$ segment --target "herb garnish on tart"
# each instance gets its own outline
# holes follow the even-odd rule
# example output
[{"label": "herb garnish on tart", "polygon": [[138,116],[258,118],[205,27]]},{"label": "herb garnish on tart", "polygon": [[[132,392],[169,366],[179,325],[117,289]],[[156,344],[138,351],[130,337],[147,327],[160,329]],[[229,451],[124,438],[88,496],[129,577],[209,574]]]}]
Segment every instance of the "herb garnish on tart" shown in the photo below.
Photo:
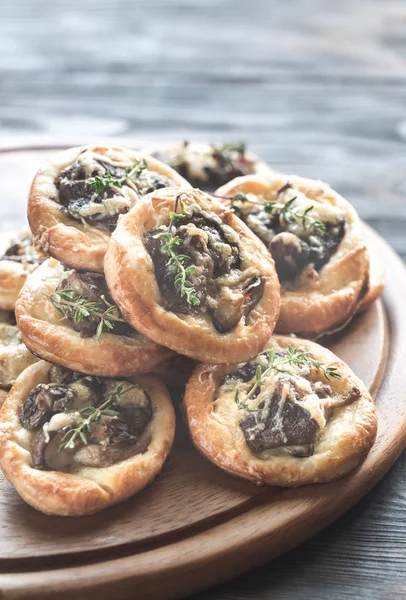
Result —
[{"label": "herb garnish on tart", "polygon": [[36,432],[32,448],[33,463],[36,468],[73,471],[80,466],[105,467],[146,450],[148,445],[148,436],[142,435],[152,417],[151,401],[147,393],[138,385],[125,381],[90,376],[70,371],[54,365],[49,372],[47,383],[41,383],[31,390],[23,404],[20,418],[22,426],[30,431]]},{"label": "herb garnish on tart", "polygon": [[176,312],[187,314],[193,311],[211,314],[215,328],[222,334],[234,328],[243,315],[247,315],[260,300],[263,292],[263,285],[259,272],[254,268],[242,269],[238,235],[214,213],[209,213],[196,204],[185,209],[181,193],[176,196],[174,208],[169,215],[169,224],[158,227],[144,234],[144,243],[154,263],[156,277],[164,298],[167,309]]},{"label": "herb garnish on tart", "polygon": [[96,150],[84,149],[78,156],[75,162],[62,170],[54,181],[59,193],[59,201],[69,215],[75,219],[104,227],[110,230],[114,229],[119,215],[127,212],[138,198],[154,190],[169,186],[173,184],[170,179],[149,169],[147,160],[142,158],[130,164],[125,164],[124,158],[114,160],[106,155],[98,154]]},{"label": "herb garnish on tart", "polygon": [[252,194],[238,192],[231,196],[219,196],[232,202],[231,207],[247,224],[258,237],[267,245],[274,259],[279,277],[283,281],[295,279],[306,266],[310,265],[317,270],[322,268],[336,251],[345,233],[346,219],[335,208],[313,202],[307,199],[305,195],[291,186],[289,182],[278,190],[276,199],[259,198]]},{"label": "herb garnish on tart", "polygon": [[111,298],[103,275],[94,273],[82,273],[71,269],[60,282],[55,291],[49,296],[54,307],[61,315],[72,323],[74,330],[80,332],[81,337],[90,337],[94,335],[98,338],[104,333],[109,332],[124,335],[129,334],[133,331],[122,317],[119,310]]}]

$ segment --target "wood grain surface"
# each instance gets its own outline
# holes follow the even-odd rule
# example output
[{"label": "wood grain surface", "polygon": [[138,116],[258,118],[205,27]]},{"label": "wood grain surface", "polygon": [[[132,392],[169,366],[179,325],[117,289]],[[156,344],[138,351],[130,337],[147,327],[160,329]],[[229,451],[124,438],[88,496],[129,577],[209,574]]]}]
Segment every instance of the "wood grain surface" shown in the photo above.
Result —
[{"label": "wood grain surface", "polygon": [[[189,138],[244,141],[279,169],[327,180],[354,203],[363,218],[376,227],[405,259],[406,255],[405,151],[406,129],[406,4],[400,0],[340,0],[272,0],[137,0],[59,0],[4,0],[0,11],[0,143],[4,145],[50,141],[96,141],[111,135],[164,139]],[[378,486],[334,525],[287,555],[231,583],[200,595],[193,600],[278,600],[314,598],[404,599],[406,595],[406,529],[404,517],[406,506],[406,459],[404,455]],[[5,230],[21,223],[25,213],[25,190],[14,196],[15,176],[2,177],[2,195],[0,201],[0,229]],[[395,399],[404,404],[404,392]],[[400,268],[388,263],[389,271]]]}]

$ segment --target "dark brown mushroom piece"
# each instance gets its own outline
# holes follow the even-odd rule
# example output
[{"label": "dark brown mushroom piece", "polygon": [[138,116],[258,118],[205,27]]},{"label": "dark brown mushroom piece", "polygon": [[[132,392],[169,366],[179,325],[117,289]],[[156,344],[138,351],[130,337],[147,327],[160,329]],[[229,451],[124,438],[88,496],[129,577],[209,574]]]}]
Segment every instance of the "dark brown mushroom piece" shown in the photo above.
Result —
[{"label": "dark brown mushroom piece", "polygon": [[[281,379],[278,383],[277,388],[270,400],[269,408],[264,418],[265,411],[259,411],[248,415],[241,423],[241,427],[248,446],[254,452],[258,454],[266,450],[287,446],[302,446],[313,444],[319,429],[319,425],[311,416],[308,410],[297,401],[296,393],[289,385],[288,381]],[[286,395],[286,387],[289,387],[288,395],[283,402],[282,398]]]},{"label": "dark brown mushroom piece", "polygon": [[29,394],[23,405],[20,420],[23,427],[29,430],[35,430],[42,426],[53,414],[66,411],[74,402],[76,398],[76,393],[70,387],[63,385],[49,383],[45,384],[43,383],[37,385]]},{"label": "dark brown mushroom piece", "polygon": [[310,247],[309,262],[314,264],[315,269],[318,270],[322,268],[330,259],[337,250],[345,234],[345,232],[347,221],[343,216],[337,223],[329,222],[324,222],[325,232],[322,236],[311,236],[307,241]]},{"label": "dark brown mushroom piece", "polygon": [[90,444],[79,449],[74,455],[73,459],[75,463],[85,466],[98,468],[107,467],[129,458],[137,454],[144,453],[147,447],[137,442],[127,446],[104,446],[96,444]]},{"label": "dark brown mushroom piece", "polygon": [[32,454],[33,466],[38,469],[45,469],[46,467],[45,453],[49,442],[56,434],[56,432],[50,432],[48,439],[42,429],[41,429],[36,435],[33,445]]},{"label": "dark brown mushroom piece", "polygon": [[275,262],[275,266],[280,280],[283,281],[294,279],[309,261],[310,251],[308,244],[292,233],[286,232],[281,232],[274,237],[270,245],[270,251]]}]

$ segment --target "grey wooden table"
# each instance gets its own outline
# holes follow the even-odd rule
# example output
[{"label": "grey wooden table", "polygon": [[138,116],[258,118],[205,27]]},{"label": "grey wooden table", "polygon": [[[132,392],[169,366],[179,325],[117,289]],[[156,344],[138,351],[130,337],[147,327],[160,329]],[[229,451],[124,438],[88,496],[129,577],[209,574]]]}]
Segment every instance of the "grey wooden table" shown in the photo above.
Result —
[{"label": "grey wooden table", "polygon": [[[278,169],[324,179],[354,203],[360,214],[406,258],[406,2],[390,0],[166,0],[2,0],[0,15],[0,145],[38,142],[105,139],[108,135],[161,139],[188,138],[235,141],[243,140]],[[406,598],[406,456],[402,457],[385,479],[352,510],[318,536],[273,563],[211,591],[196,596],[194,600],[303,599],[382,598]],[[0,210],[0,227],[6,228],[14,210],[2,196]]]}]

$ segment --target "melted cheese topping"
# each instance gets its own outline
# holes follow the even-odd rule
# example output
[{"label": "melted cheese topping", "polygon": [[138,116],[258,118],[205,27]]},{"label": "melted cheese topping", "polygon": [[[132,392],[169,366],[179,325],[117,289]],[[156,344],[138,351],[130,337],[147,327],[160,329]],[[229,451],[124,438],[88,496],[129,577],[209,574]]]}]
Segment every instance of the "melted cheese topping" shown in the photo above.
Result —
[{"label": "melted cheese topping", "polygon": [[[271,399],[278,388],[282,387],[274,424],[274,428],[284,435],[283,420],[283,412],[285,403],[291,394],[290,381],[301,395],[296,401],[299,405],[308,411],[309,415],[318,425],[321,431],[326,425],[325,409],[339,403],[339,398],[334,394],[321,399],[314,391],[311,380],[309,380],[310,370],[308,366],[299,367],[283,364],[284,373],[273,370],[267,375],[258,395],[246,401],[245,397],[255,384],[255,377],[247,382],[231,378],[221,385],[214,400],[212,416],[220,424],[232,430],[234,437],[241,442],[246,443],[240,422],[251,413],[241,407],[246,403],[250,410],[258,411],[258,421],[247,433],[252,435],[265,429],[271,406]],[[280,447],[266,450],[259,454],[259,457],[265,459],[286,452],[285,447]],[[264,373],[268,365],[266,355],[259,355],[252,363],[260,365]],[[235,390],[238,389],[240,405],[235,402]],[[243,363],[237,367],[242,367]]]}]

